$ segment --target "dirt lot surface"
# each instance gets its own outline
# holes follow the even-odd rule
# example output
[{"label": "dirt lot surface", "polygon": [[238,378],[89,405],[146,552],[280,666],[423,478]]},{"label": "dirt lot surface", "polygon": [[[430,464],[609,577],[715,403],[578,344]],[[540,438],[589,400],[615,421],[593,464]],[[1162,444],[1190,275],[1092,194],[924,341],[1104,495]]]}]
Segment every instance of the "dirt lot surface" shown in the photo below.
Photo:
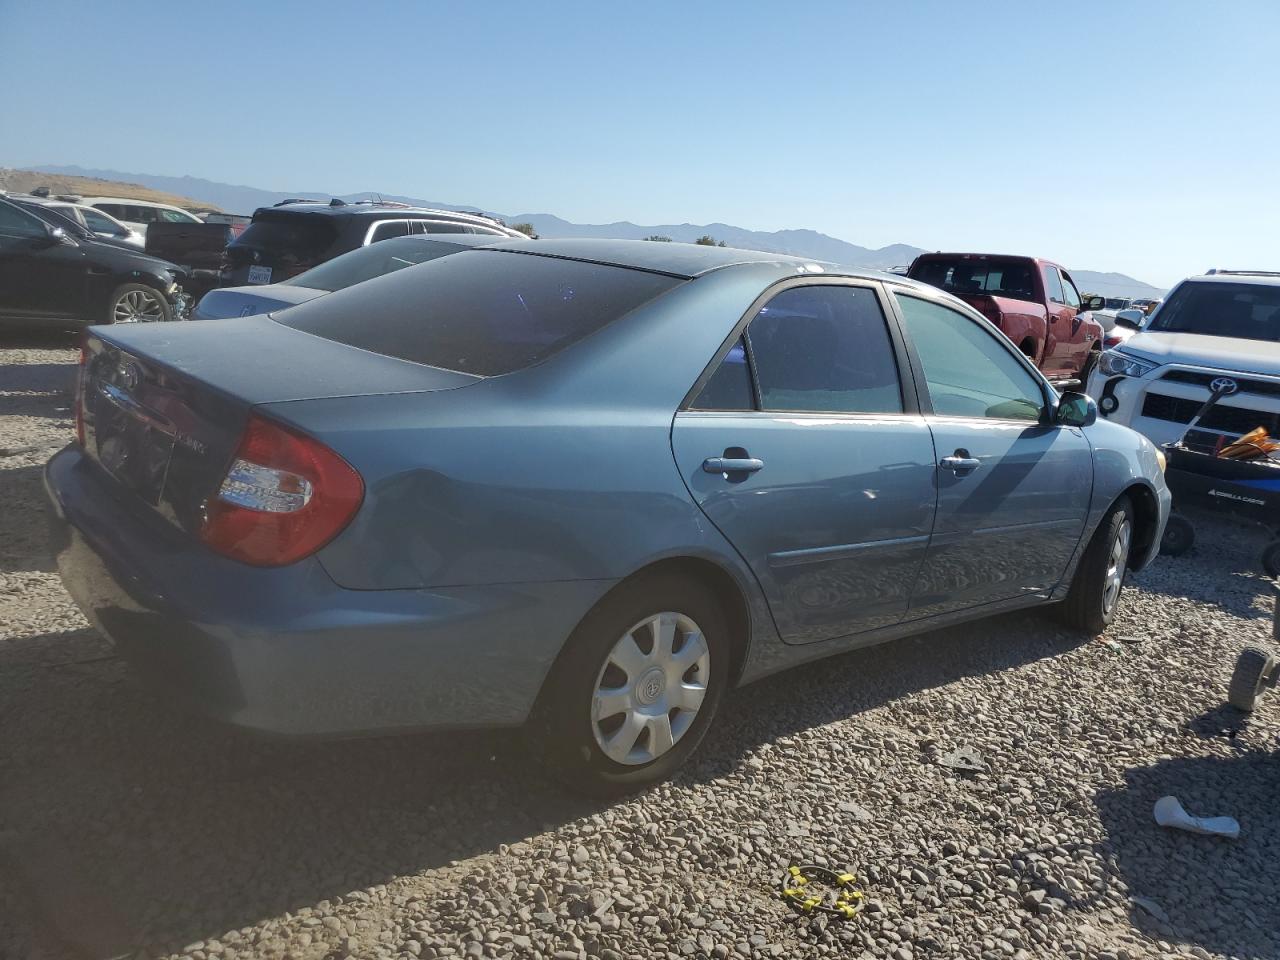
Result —
[{"label": "dirt lot surface", "polygon": [[[546,783],[525,763],[518,735],[490,733],[334,743],[265,743],[174,712],[141,686],[75,608],[59,582],[45,529],[42,462],[71,436],[72,339],[0,339],[0,958],[249,957],[607,957],[1035,957],[1280,957],[1280,691],[1249,718],[1223,705],[1225,685],[1239,647],[1268,637],[1273,588],[1255,572],[1263,538],[1255,529],[1205,522],[1193,554],[1158,564],[1132,580],[1119,623],[1104,640],[1091,642],[1038,615],[1009,616],[841,657],[757,684],[731,697],[692,767],[676,781],[620,804],[591,806]],[[780,871],[791,859],[852,867],[866,889],[867,910],[854,921],[799,920],[773,894]],[[1152,823],[1152,802],[1173,793],[1193,812],[1239,818],[1238,842],[1166,831]],[[987,773],[959,774],[937,761],[964,743],[981,751]]]}]

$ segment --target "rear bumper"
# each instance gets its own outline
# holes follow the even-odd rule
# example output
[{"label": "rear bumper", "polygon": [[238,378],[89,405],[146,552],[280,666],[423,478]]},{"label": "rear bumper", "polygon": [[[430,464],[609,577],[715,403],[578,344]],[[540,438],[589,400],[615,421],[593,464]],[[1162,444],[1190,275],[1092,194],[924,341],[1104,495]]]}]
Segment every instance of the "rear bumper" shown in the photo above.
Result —
[{"label": "rear bumper", "polygon": [[458,587],[428,590],[352,591],[337,587],[313,558],[278,570],[253,568],[218,556],[173,527],[125,491],[71,446],[49,461],[44,480],[54,507],[53,523],[58,565],[64,584],[88,618],[155,688],[198,712],[241,727],[291,736],[341,736],[435,727],[517,725],[525,720],[549,667],[578,620],[613,585],[608,580]]}]

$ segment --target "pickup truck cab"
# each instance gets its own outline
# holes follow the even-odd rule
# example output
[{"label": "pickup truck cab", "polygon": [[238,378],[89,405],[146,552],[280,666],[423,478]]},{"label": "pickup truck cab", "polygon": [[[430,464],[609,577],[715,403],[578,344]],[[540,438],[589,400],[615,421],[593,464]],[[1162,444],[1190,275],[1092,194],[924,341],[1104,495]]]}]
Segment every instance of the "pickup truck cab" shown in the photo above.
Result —
[{"label": "pickup truck cab", "polygon": [[918,256],[909,267],[907,276],[947,291],[968,303],[994,323],[1051,379],[1084,379],[1093,367],[1102,347],[1102,326],[1086,312],[1103,307],[1105,299],[1095,296],[1085,304],[1067,271],[1053,262],[1032,257],[940,252]]}]

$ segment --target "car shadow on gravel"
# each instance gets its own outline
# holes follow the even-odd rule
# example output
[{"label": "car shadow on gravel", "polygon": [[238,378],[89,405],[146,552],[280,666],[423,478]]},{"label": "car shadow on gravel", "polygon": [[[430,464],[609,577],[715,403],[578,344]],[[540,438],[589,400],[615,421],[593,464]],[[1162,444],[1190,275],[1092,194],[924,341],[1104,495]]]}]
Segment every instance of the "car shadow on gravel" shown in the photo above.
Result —
[{"label": "car shadow on gravel", "polygon": [[9,349],[57,349],[77,347],[82,336],[82,331],[71,329],[32,329],[16,328],[0,328],[0,350]]},{"label": "car shadow on gravel", "polygon": [[[1132,897],[1154,902],[1155,914],[1135,904],[1131,916],[1134,925],[1155,938],[1197,947],[1226,956],[1267,960],[1280,956],[1280,891],[1259,879],[1273,875],[1280,850],[1280,760],[1274,751],[1239,747],[1235,755],[1170,759],[1125,771],[1125,786],[1102,791],[1094,798],[1107,836],[1103,853],[1112,858]],[[1240,839],[1233,841],[1162,828],[1154,823],[1152,809],[1157,798],[1175,795],[1194,816],[1233,816],[1241,825]]]},{"label": "car shadow on gravel", "polygon": [[[43,486],[43,464],[8,467],[4,458],[0,458],[0,503],[5,515],[3,536],[0,540],[0,573],[19,573],[33,571],[51,572],[55,566],[49,550],[49,527],[45,511],[50,509]],[[44,452],[44,444],[39,451]]]},{"label": "car shadow on gravel", "polygon": [[[264,741],[174,711],[142,688],[95,631],[83,629],[0,642],[0,725],[0,822],[14,826],[0,837],[0,866],[41,926],[86,952],[111,955],[143,947],[162,952],[376,884],[498,850],[599,809],[547,782],[528,760],[516,731],[455,733],[327,743]],[[1082,640],[1045,620],[1021,615],[942,631],[804,667],[753,685],[725,703],[719,724],[680,781],[711,779],[733,768],[756,746],[967,675],[1001,670],[1059,653]]]}]

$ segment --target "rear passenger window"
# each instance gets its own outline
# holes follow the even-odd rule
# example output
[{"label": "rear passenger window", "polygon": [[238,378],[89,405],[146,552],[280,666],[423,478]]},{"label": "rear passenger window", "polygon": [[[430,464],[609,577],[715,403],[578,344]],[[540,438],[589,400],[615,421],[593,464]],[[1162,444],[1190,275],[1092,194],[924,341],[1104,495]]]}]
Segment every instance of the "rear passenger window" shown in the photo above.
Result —
[{"label": "rear passenger window", "polygon": [[467,226],[461,223],[444,221],[424,221],[425,229],[427,233],[432,234],[462,234],[470,232]]},{"label": "rear passenger window", "polygon": [[772,411],[864,413],[900,413],[903,409],[899,376],[886,322],[874,290],[862,287],[813,285],[792,288],[777,295],[752,319],[746,331],[759,387],[761,410]]},{"label": "rear passenger window", "polygon": [[369,242],[376,242],[394,237],[406,236],[408,232],[408,225],[406,221],[385,221],[376,225]]},{"label": "rear passenger window", "polygon": [[728,411],[751,410],[755,408],[754,393],[744,343],[740,338],[725,357],[692,404],[690,409],[703,410],[724,410]]}]

